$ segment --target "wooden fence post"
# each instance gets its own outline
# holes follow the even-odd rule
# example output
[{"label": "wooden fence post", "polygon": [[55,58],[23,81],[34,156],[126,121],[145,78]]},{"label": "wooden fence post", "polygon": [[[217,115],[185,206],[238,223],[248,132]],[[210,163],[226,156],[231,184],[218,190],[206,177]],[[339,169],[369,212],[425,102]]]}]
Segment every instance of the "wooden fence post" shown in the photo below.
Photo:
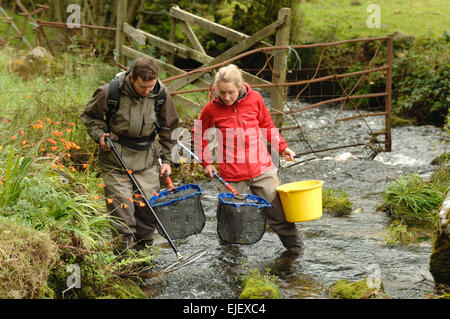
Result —
[{"label": "wooden fence post", "polygon": [[[285,23],[276,33],[276,41],[275,46],[289,46],[289,40],[291,21],[291,8],[280,8],[278,15],[278,20],[284,19]],[[287,50],[275,52],[273,69],[272,84],[283,83],[286,81],[287,58],[288,54]],[[286,87],[276,86],[272,89],[271,102],[271,109],[283,111],[286,91]],[[274,122],[276,127],[281,128],[283,119],[282,114],[274,115]]]},{"label": "wooden fence post", "polygon": [[117,22],[116,37],[115,56],[114,60],[124,65],[125,65],[125,57],[122,53],[121,47],[125,44],[125,34],[123,31],[123,25],[126,21],[127,15],[127,0],[117,0]]}]

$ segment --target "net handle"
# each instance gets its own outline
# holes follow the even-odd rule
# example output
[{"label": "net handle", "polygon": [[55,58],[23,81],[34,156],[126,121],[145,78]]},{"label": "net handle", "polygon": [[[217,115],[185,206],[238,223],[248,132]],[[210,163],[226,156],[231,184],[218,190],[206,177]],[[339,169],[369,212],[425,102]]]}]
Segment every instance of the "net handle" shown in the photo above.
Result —
[{"label": "net handle", "polygon": [[[218,179],[223,185],[233,193],[236,195],[239,195],[239,193],[227,182],[222,178],[214,171],[212,173],[214,177]],[[191,150],[178,140],[177,143],[193,157],[197,162],[201,163],[201,162],[198,156],[195,155]]]},{"label": "net handle", "polygon": [[222,184],[234,194],[237,195],[239,195],[239,193],[227,182],[214,171],[212,173],[215,178],[219,180]]},{"label": "net handle", "polygon": [[[166,169],[164,172],[164,175],[167,183],[169,187],[172,191],[176,191],[176,190],[168,173]],[[161,158],[158,158],[158,161],[161,167],[162,167],[162,163]]]}]

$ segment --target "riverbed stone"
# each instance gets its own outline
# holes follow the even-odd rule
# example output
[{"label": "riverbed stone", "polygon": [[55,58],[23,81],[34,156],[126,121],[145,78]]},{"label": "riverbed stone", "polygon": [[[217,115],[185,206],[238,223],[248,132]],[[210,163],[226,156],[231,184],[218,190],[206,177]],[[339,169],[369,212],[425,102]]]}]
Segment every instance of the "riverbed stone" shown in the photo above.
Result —
[{"label": "riverbed stone", "polygon": [[436,283],[440,283],[450,285],[450,222],[449,224],[450,216],[450,192],[448,191],[445,199],[438,214],[437,220],[434,232],[433,247],[430,259],[430,271]]},{"label": "riverbed stone", "polygon": [[329,288],[329,293],[331,298],[336,299],[365,299],[386,298],[383,294],[383,286],[382,282],[377,288],[368,283],[368,279],[365,278],[355,282],[343,279],[339,280]]},{"label": "riverbed stone", "polygon": [[258,270],[254,270],[244,279],[243,284],[244,289],[243,290],[238,299],[282,299],[276,282],[276,278],[267,274],[261,274]]},{"label": "riverbed stone", "polygon": [[63,72],[63,68],[57,63],[55,59],[45,48],[41,47],[34,48],[28,53],[26,55],[14,60],[10,65],[10,70],[18,76],[24,79],[29,79],[35,76],[40,75],[51,76],[60,74]]}]

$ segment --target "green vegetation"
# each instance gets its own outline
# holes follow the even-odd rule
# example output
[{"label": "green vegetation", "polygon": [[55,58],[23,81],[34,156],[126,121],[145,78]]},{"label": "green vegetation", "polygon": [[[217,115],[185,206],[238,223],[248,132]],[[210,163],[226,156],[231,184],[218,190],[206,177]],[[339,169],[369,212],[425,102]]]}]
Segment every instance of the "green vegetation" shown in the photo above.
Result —
[{"label": "green vegetation", "polygon": [[[394,34],[394,53],[392,83],[392,111],[394,115],[412,120],[414,124],[429,124],[444,126],[450,107],[450,98],[448,87],[450,87],[450,62],[449,32],[445,13],[450,10],[450,2],[443,0],[430,0],[412,3],[406,0],[398,1],[385,0],[374,2],[367,0],[328,0],[316,0],[296,4],[301,12],[301,26],[291,35],[291,43],[313,43],[382,36]],[[374,42],[343,45],[326,49],[322,58],[322,65],[340,72],[351,72],[366,69],[368,65],[374,67],[386,64],[386,46],[384,42]],[[384,73],[378,72],[361,77],[344,78],[340,83],[348,92],[359,82],[353,94],[364,94],[380,92],[385,89]],[[306,49],[297,51],[302,59],[302,69],[315,68],[322,53],[321,49]],[[370,4],[377,4],[380,8],[381,28],[368,28],[367,19],[373,12],[366,11]],[[351,104],[361,108],[375,108],[385,104],[377,99],[358,99]],[[343,94],[338,84],[327,88],[326,94]],[[298,62],[291,57],[290,65],[292,67]],[[323,88],[318,85],[315,91],[319,94]]]},{"label": "green vegetation", "polygon": [[394,222],[393,224],[389,225],[389,226],[386,231],[385,240],[386,244],[389,246],[394,246],[400,244],[408,245],[409,244],[413,241],[415,236],[413,232],[409,231],[408,230],[408,226],[403,224],[402,222]]},{"label": "green vegetation", "polygon": [[449,93],[450,81],[450,50],[449,41],[442,38],[433,38],[424,36],[413,39],[401,38],[394,39],[394,48],[396,56],[394,60],[393,71],[393,112],[401,116],[413,119],[416,124],[424,124],[431,123],[437,125],[443,126],[450,108],[450,97]]},{"label": "green vegetation", "polygon": [[382,283],[380,288],[371,287],[368,282],[368,279],[362,279],[355,282],[351,282],[347,280],[339,280],[329,288],[329,291],[331,298],[340,299],[373,299],[382,297],[386,297],[381,295],[384,289]]},{"label": "green vegetation", "polygon": [[243,290],[238,299],[279,299],[281,298],[280,294],[278,290],[278,283],[279,279],[275,275],[270,275],[268,270],[262,275],[258,269],[253,269],[243,276],[242,281]]},{"label": "green vegetation", "polygon": [[0,251],[2,252],[0,256],[0,299],[11,298],[19,299],[26,298],[53,298],[53,293],[47,284],[47,278],[50,268],[55,265],[58,259],[58,247],[51,239],[48,233],[37,231],[6,218],[0,216]]},{"label": "green vegetation", "polygon": [[[396,32],[417,36],[428,36],[437,37],[444,34],[446,21],[448,22],[446,13],[450,11],[450,2],[443,0],[428,0],[420,1],[398,0],[394,1],[386,0],[379,0],[375,2],[370,0],[313,0],[299,3],[298,7],[302,10],[302,41],[315,42],[325,40],[340,40],[352,38],[371,37],[382,36]],[[380,28],[369,28],[366,23],[368,18],[374,10],[366,11],[370,4],[377,4],[380,9]]]},{"label": "green vegetation", "polygon": [[[0,138],[3,142],[0,146],[0,236],[0,250],[5,252],[0,259],[0,269],[1,279],[0,296],[11,298],[140,298],[144,296],[135,282],[139,282],[141,271],[152,267],[156,252],[152,249],[133,252],[123,257],[113,253],[119,244],[110,225],[112,217],[106,214],[102,180],[95,171],[95,148],[80,121],[79,115],[96,87],[104,82],[104,74],[113,69],[88,59],[82,64],[62,55],[57,62],[65,66],[64,73],[51,77],[35,76],[27,80],[21,79],[6,70],[12,59],[3,49],[0,53],[1,79],[1,102]],[[70,274],[66,267],[70,265],[79,265],[81,277],[81,288],[68,289],[67,280]]]},{"label": "green vegetation", "polygon": [[[401,176],[394,182],[388,185],[384,194],[384,203],[389,210],[393,218],[402,220],[407,223],[410,222],[423,222],[433,225],[436,215],[435,213],[444,199],[444,194],[442,191],[442,184],[438,182],[436,184],[423,182],[417,174],[413,174],[406,176]],[[436,181],[439,181],[437,175],[436,174]],[[448,178],[447,185],[448,187]]]},{"label": "green vegetation", "polygon": [[338,215],[338,216],[347,215],[351,213],[353,204],[351,202],[348,198],[348,193],[344,190],[337,190],[333,189],[323,188],[322,199],[322,205],[324,211]]}]

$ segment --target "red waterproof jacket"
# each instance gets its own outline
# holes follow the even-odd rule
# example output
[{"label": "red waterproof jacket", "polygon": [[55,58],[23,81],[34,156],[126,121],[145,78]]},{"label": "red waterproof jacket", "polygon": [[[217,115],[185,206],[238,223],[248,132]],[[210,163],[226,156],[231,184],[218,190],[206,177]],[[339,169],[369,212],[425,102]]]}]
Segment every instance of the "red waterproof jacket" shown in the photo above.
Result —
[{"label": "red waterproof jacket", "polygon": [[252,89],[246,82],[245,89],[232,106],[227,106],[222,102],[213,88],[210,93],[210,100],[204,107],[194,125],[194,149],[196,154],[202,161],[204,167],[214,162],[208,144],[208,129],[215,127],[218,146],[217,148],[217,158],[220,174],[225,179],[229,181],[239,181],[254,178],[275,167],[267,147],[268,141],[274,149],[280,153],[289,146],[275,127],[270,114],[259,92]]}]

